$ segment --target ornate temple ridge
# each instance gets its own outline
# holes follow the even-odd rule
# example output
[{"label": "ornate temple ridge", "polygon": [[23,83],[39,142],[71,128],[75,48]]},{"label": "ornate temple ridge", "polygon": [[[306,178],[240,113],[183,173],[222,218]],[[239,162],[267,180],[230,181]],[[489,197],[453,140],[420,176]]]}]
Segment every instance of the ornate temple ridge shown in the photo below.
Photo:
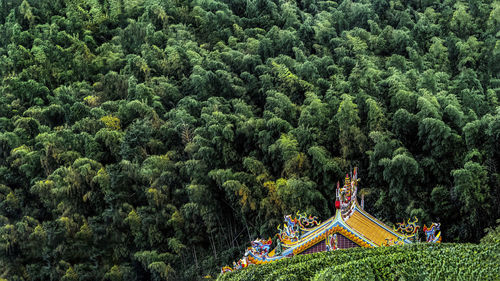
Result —
[{"label": "ornate temple ridge", "polygon": [[[357,192],[358,186],[357,167],[350,176],[346,175],[343,187],[337,182],[335,207],[336,211],[335,216],[321,223],[317,221],[317,218],[298,211],[294,217],[288,215],[284,216],[285,224],[277,227],[279,232],[277,235],[279,239],[277,247],[271,251],[272,239],[265,240],[259,239],[251,242],[251,247],[247,248],[244,257],[237,262],[233,262],[233,267],[226,266],[221,269],[222,273],[231,271],[246,267],[251,264],[264,264],[287,257],[303,254],[356,247],[376,247],[408,244],[417,241],[417,237],[419,226],[417,225],[418,219],[404,221],[391,228],[365,211],[357,202]],[[429,228],[423,227],[427,242],[440,243],[441,239],[440,224],[433,223]]]}]

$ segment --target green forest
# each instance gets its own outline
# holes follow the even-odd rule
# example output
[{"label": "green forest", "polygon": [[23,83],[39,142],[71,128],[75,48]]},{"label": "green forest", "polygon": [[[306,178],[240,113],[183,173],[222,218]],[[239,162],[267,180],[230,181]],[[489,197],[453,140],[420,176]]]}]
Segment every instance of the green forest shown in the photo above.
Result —
[{"label": "green forest", "polygon": [[284,215],[302,211],[324,220],[335,213],[335,187],[353,167],[359,167],[360,187],[368,212],[390,224],[416,215],[422,223],[440,222],[444,242],[477,242],[500,223],[500,69],[500,2],[496,0],[355,0],[333,1],[303,0],[0,0],[0,280],[200,280],[207,276],[217,277],[220,267],[238,258],[256,237],[273,237]]}]

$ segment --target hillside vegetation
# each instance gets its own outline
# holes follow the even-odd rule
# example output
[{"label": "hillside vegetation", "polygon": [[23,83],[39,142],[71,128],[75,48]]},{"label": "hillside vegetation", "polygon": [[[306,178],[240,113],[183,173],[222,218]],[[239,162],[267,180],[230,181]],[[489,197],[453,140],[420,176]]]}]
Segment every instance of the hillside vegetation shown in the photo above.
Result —
[{"label": "hillside vegetation", "polygon": [[11,280],[196,280],[208,274],[215,276],[221,267],[240,257],[251,239],[273,237],[285,213],[307,212],[325,220],[334,213],[335,184],[354,166],[358,166],[367,211],[386,222],[395,222],[416,215],[422,223],[441,222],[444,241],[477,242],[500,216],[500,42],[500,2],[489,0],[454,1],[363,0],[359,1],[279,0],[0,0],[0,278]]},{"label": "hillside vegetation", "polygon": [[384,247],[370,249],[358,248],[298,256],[263,265],[253,266],[234,272],[222,275],[216,280],[225,281],[233,281],[256,280],[267,281],[284,280],[295,281],[308,280],[315,281],[348,280],[356,281],[360,280],[498,280],[500,276],[500,244],[484,244],[480,245],[466,244],[426,244],[404,246]]}]

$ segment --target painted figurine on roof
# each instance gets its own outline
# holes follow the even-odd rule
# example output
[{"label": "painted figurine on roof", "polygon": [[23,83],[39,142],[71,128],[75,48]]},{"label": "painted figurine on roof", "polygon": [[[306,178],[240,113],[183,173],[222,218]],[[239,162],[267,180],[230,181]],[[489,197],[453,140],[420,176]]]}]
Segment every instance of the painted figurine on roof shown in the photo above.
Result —
[{"label": "painted figurine on roof", "polygon": [[[388,226],[368,213],[358,204],[357,193],[359,181],[357,167],[351,174],[347,174],[342,187],[337,183],[335,204],[336,212],[334,216],[321,223],[313,216],[298,212],[294,216],[290,215],[283,216],[285,223],[277,227],[278,231],[276,235],[278,239],[277,247],[270,252],[272,239],[264,240],[259,239],[252,241],[243,258],[233,268],[223,267],[220,272],[227,272],[253,264],[262,264],[288,257],[317,252],[358,247],[371,247],[388,246],[409,244],[418,241],[418,231],[420,227],[417,223],[419,219],[415,217],[413,221],[409,219],[397,224],[394,228]],[[433,223],[429,228],[423,227],[428,242],[438,243],[441,241],[440,224]]]},{"label": "painted figurine on roof", "polygon": [[278,226],[279,233],[277,234],[281,240],[293,241],[297,241],[299,238],[299,227],[296,218],[292,219],[291,215],[285,215],[284,218],[286,224],[283,225],[283,229],[282,230],[281,226]]},{"label": "painted figurine on roof", "polygon": [[333,251],[338,249],[338,245],[337,234],[332,234],[334,235],[329,235],[325,241],[326,243],[326,251]]},{"label": "painted figurine on roof", "polygon": [[441,241],[440,223],[432,223],[432,224],[429,228],[425,225],[424,224],[423,230],[426,236],[426,242],[433,243],[440,243]]},{"label": "painted figurine on roof", "polygon": [[273,241],[269,238],[268,240],[257,239],[257,240],[251,242],[252,246],[247,249],[252,255],[257,256],[264,259],[268,256],[272,242]]}]

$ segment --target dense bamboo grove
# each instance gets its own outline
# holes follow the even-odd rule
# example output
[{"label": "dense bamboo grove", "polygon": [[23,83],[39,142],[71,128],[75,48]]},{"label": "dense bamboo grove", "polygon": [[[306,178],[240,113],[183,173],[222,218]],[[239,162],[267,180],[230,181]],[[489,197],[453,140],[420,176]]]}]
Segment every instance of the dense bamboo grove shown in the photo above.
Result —
[{"label": "dense bamboo grove", "polygon": [[353,167],[358,166],[367,210],[388,223],[417,215],[422,223],[441,222],[445,242],[477,242],[500,215],[500,42],[500,2],[489,0],[454,1],[363,0],[359,1],[277,0],[22,0],[0,0],[0,278],[11,280],[196,280],[208,274],[215,276],[221,266],[239,258],[250,239],[273,236],[283,215],[301,210],[325,219],[334,213],[334,185]]}]

